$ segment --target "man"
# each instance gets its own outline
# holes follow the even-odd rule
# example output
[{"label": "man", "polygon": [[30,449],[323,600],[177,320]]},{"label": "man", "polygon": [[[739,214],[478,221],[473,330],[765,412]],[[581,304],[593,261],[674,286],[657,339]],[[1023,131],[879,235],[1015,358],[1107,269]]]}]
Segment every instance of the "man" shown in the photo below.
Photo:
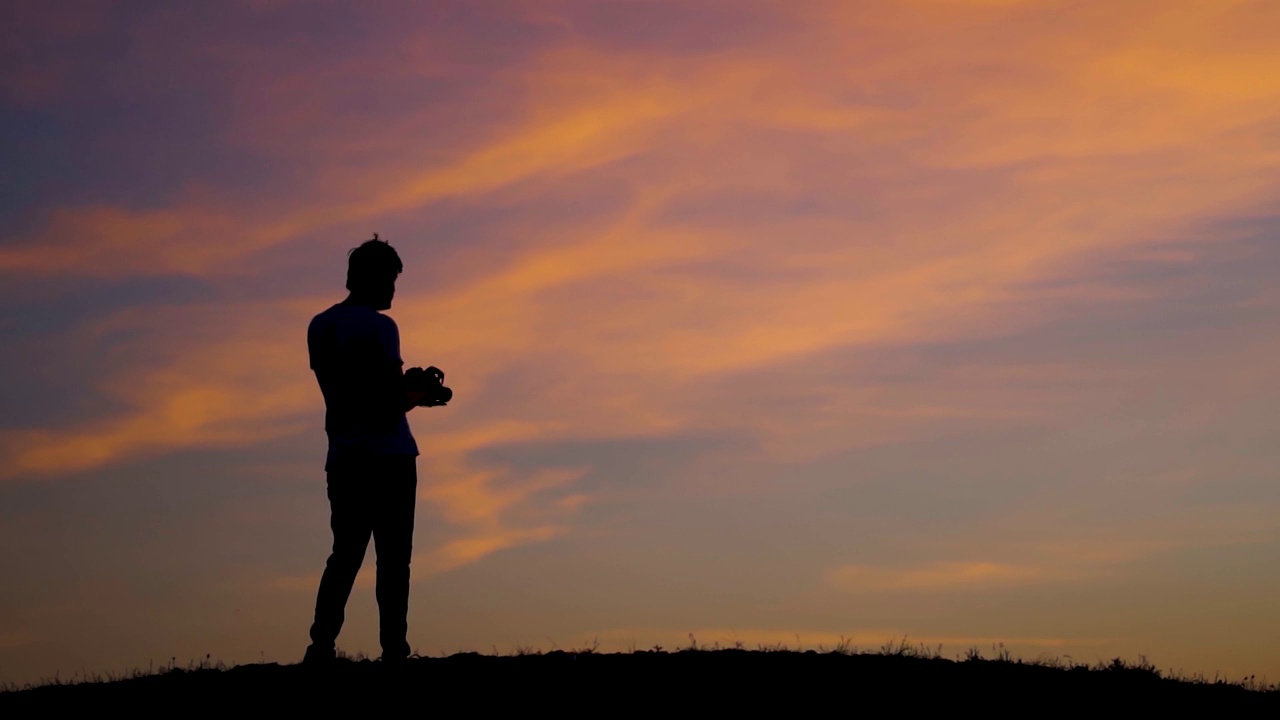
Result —
[{"label": "man", "polygon": [[380,311],[391,308],[396,279],[403,267],[396,250],[376,236],[349,252],[347,283],[349,297],[314,317],[307,330],[310,361],[326,403],[325,429],[329,439],[326,467],[333,545],[318,589],[314,619],[304,663],[333,660],[347,600],[372,535],[377,559],[376,595],[379,611],[382,661],[407,659],[411,651],[406,639],[411,551],[416,497],[416,458],[419,450],[407,424],[406,412],[419,404],[432,404],[422,389],[411,390],[405,381],[396,323]]}]

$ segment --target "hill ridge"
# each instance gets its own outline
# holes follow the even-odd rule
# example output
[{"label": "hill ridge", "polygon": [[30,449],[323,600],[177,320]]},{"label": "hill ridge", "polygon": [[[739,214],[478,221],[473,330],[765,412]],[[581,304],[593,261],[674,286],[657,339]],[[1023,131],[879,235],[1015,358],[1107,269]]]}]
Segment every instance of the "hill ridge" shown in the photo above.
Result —
[{"label": "hill ridge", "polygon": [[868,653],[804,650],[751,650],[731,648],[603,653],[587,650],[485,655],[472,652],[440,657],[416,657],[400,663],[340,659],[324,666],[249,664],[226,668],[204,664],[109,682],[55,683],[0,694],[0,708],[95,708],[113,705],[201,709],[326,709],[383,702],[482,703],[486,709],[527,709],[544,704],[587,703],[598,709],[661,705],[732,707],[790,706],[814,711],[868,701],[906,702],[912,705],[987,702],[1052,702],[1054,709],[1066,706],[1148,709],[1158,707],[1227,710],[1280,709],[1280,689],[1248,680],[1239,683],[1167,676],[1144,661],[1134,664],[1119,660],[1090,666],[1053,661],[1025,661],[1004,657],[951,659],[914,652]]}]

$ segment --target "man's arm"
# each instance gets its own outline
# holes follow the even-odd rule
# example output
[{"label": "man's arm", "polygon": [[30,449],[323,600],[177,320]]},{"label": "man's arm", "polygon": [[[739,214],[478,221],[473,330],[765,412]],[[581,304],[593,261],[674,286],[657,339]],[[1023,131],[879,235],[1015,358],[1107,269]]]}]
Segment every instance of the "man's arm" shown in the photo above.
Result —
[{"label": "man's arm", "polygon": [[411,390],[405,380],[403,368],[403,361],[400,354],[398,327],[391,318],[383,316],[385,325],[382,329],[380,340],[384,345],[383,353],[394,373],[395,379],[390,384],[389,391],[393,397],[393,402],[401,412],[407,413],[426,399],[426,392],[422,390]]},{"label": "man's arm", "polygon": [[404,381],[403,371],[401,369],[401,387],[403,388],[404,400],[404,410],[406,413],[422,403],[426,399],[427,395],[426,390],[415,390],[409,389]]}]

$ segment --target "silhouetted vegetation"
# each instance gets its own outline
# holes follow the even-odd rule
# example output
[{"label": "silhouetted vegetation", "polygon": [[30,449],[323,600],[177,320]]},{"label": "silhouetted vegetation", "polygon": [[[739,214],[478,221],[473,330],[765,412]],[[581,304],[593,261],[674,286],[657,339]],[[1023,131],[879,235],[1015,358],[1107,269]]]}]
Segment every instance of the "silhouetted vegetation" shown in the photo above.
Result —
[{"label": "silhouetted vegetation", "polygon": [[1280,710],[1280,687],[1248,677],[1238,681],[1164,673],[1144,658],[1132,663],[1118,658],[1090,665],[1059,658],[1023,661],[996,645],[988,655],[975,648],[956,658],[943,657],[940,649],[894,641],[869,652],[843,642],[832,648],[800,651],[783,646],[700,646],[692,636],[690,646],[672,651],[659,647],[620,653],[601,653],[594,647],[546,652],[526,647],[507,654],[458,653],[447,657],[417,657],[392,664],[345,656],[320,666],[257,664],[229,668],[211,660],[128,672],[48,680],[0,692],[0,710],[104,709],[113,707],[166,709],[170,711],[283,712],[360,708],[371,711],[389,702],[431,713],[446,708],[482,710],[546,710],[617,714],[640,708],[680,711],[786,709],[793,713],[846,712],[891,704],[903,712],[924,706],[963,706],[1038,714],[1070,707],[1108,713],[1151,709]]}]

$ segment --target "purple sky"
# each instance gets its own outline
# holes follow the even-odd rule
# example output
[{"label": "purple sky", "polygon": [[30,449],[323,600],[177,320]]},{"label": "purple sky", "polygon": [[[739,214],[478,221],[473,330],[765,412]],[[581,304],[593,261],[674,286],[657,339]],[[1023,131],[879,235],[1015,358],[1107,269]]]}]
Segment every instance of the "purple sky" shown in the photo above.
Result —
[{"label": "purple sky", "polygon": [[[1280,680],[1280,380],[1275,369],[1280,343],[1280,6],[1267,2],[1071,1],[320,3],[263,0],[215,3],[7,2],[0,11],[0,277],[0,682],[198,658],[299,660],[328,543],[322,398],[306,363],[307,320],[344,295],[345,252],[377,231],[406,261],[394,308],[408,364],[443,367],[458,400],[409,416],[422,450],[409,641],[422,653],[590,645],[608,649],[722,642],[876,646],[904,635],[954,654],[1003,642],[1021,656],[1068,655],[1082,662],[1144,654],[1162,668]],[[353,596],[340,648],[376,653],[376,612],[367,571]]]}]

